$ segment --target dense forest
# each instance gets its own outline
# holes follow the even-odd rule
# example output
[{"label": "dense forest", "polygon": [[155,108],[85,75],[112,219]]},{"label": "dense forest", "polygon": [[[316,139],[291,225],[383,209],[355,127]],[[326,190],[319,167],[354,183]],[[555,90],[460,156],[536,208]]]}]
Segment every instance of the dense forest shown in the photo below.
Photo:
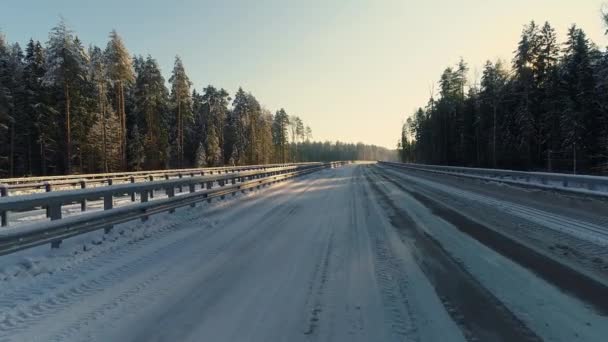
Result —
[{"label": "dense forest", "polygon": [[480,81],[467,82],[469,68],[463,60],[453,67],[446,68],[440,78],[437,98],[433,93],[425,107],[418,109],[403,125],[399,145],[402,161],[436,164],[551,171],[605,173],[608,169],[608,51],[599,48],[588,39],[584,31],[575,25],[569,28],[565,42],[559,43],[554,29],[548,22],[541,26],[532,21],[524,27],[510,66],[501,61],[485,63]]},{"label": "dense forest", "polygon": [[106,48],[91,45],[87,48],[63,20],[50,32],[48,41],[44,44],[32,39],[25,45],[25,52],[18,43],[10,44],[0,32],[0,176],[41,175],[229,165],[363,159],[391,159],[394,152],[380,147],[358,144],[312,142],[312,131],[300,118],[280,109],[274,113],[263,107],[252,94],[239,88],[232,98],[227,91],[210,85],[197,92],[194,87],[180,58],[176,57],[170,77],[166,82],[156,60],[150,56],[131,55],[117,32],[111,31]]}]

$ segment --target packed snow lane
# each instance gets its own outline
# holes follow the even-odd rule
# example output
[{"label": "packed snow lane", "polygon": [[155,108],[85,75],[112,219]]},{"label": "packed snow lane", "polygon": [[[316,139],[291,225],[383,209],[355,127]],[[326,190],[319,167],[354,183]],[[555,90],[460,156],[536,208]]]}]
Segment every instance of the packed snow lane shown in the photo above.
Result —
[{"label": "packed snow lane", "polygon": [[[605,280],[606,247],[559,229],[564,221],[549,218],[565,218],[578,222],[579,227],[595,224],[603,219],[601,212],[606,213],[606,204],[544,192],[535,192],[483,182],[464,182],[456,178],[431,176],[421,173],[412,173],[375,165],[369,172],[371,180],[377,183],[388,199],[387,205],[399,218],[408,217],[412,225],[423,231],[484,288],[499,300],[507,309],[544,340],[559,341],[603,341],[608,334],[607,304],[608,290]],[[544,222],[534,217],[519,215],[513,212],[513,203],[523,204],[535,215],[542,213],[548,219]]]},{"label": "packed snow lane", "polygon": [[464,341],[463,334],[436,295],[433,288],[376,204],[362,174],[362,166],[350,166],[321,172],[267,189],[253,195],[231,201],[219,208],[212,206],[176,211],[177,226],[97,256],[88,261],[33,279],[17,279],[19,286],[8,286],[0,295],[0,341],[311,341]]},{"label": "packed snow lane", "polygon": [[94,244],[75,245],[68,240],[55,253],[65,251],[58,266],[53,258],[32,261],[24,251],[0,258],[0,341],[442,341],[601,341],[608,333],[608,322],[604,314],[576,293],[571,293],[467,233],[411,193],[414,182],[401,173],[370,165],[355,164],[335,169],[329,169],[223,201],[151,217],[148,222],[115,227],[110,238],[92,237]]}]

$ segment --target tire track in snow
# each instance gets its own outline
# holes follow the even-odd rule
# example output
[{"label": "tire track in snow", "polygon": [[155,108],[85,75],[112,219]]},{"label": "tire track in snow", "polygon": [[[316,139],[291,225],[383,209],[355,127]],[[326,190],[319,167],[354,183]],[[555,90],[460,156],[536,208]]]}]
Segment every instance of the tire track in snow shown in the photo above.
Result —
[{"label": "tire track in snow", "polygon": [[480,284],[475,278],[446,252],[436,240],[419,229],[407,213],[398,208],[379,184],[383,182],[375,171],[366,173],[366,177],[373,190],[389,214],[390,219],[395,228],[401,233],[406,242],[411,243],[416,247],[417,256],[416,261],[429,280],[430,280],[453,320],[460,326],[466,338],[471,341],[542,341],[539,337],[532,331],[489,291]]},{"label": "tire track in snow", "polygon": [[[166,273],[162,278],[167,279],[175,279],[180,278],[182,282],[196,282],[198,286],[204,286],[205,283],[200,283],[197,277],[198,273],[196,268],[201,260],[211,263],[217,258],[218,262],[215,268],[220,271],[219,278],[231,272],[227,270],[236,270],[247,266],[246,260],[236,260],[226,256],[226,251],[236,248],[239,254],[251,254],[255,255],[255,251],[263,250],[264,246],[260,241],[270,243],[278,235],[277,231],[288,222],[298,209],[298,204],[295,200],[305,194],[308,189],[316,185],[317,178],[312,181],[298,185],[295,190],[291,189],[287,198],[276,197],[276,204],[254,217],[258,217],[257,221],[247,220],[250,224],[245,231],[236,232],[232,237],[212,246],[208,251],[201,252],[194,246],[188,246],[180,249],[192,251],[192,256],[178,258],[175,262],[181,262],[181,268],[195,271],[184,275],[183,271]],[[174,291],[171,284],[164,288],[153,288],[154,292],[146,292],[136,298],[129,296],[129,303],[133,307],[140,310],[144,306],[167,293]],[[56,337],[58,341],[65,340],[66,336],[73,336],[64,334]],[[115,320],[122,320],[124,312],[120,311]],[[82,329],[68,329],[69,334],[77,333]],[[81,320],[82,326],[88,325],[91,320]],[[103,308],[109,311],[114,307],[105,305]],[[261,230],[255,228],[261,226],[267,226],[267,229]],[[184,266],[183,260],[189,261],[189,266]],[[132,302],[139,300],[141,305]],[[270,219],[273,224],[266,224]],[[211,276],[218,274],[216,270]]]},{"label": "tire track in snow", "polygon": [[[49,295],[38,301],[25,307],[15,307],[18,311],[12,314],[8,314],[6,319],[0,326],[0,332],[11,334],[22,332],[29,329],[39,321],[38,317],[55,315],[89,296],[97,294],[120,283],[125,279],[136,279],[140,277],[141,270],[155,270],[155,272],[144,272],[142,279],[138,279],[131,288],[144,289],[157,280],[169,269],[171,265],[165,265],[161,267],[157,264],[158,260],[168,259],[175,251],[179,251],[183,245],[187,244],[198,235],[207,233],[206,231],[192,230],[178,240],[137,258],[126,258],[128,252],[132,252],[135,248],[144,246],[134,246],[104,261],[98,260],[79,272],[63,279],[60,285],[68,285],[64,286],[51,287]],[[105,262],[112,264],[116,262],[118,266],[99,274],[82,277],[82,275],[103,267]],[[125,298],[124,294],[134,290],[128,289],[124,293],[116,294],[114,301],[120,301]],[[34,310],[38,311],[36,315],[29,314]],[[178,222],[172,225],[177,226]]]},{"label": "tire track in snow", "polygon": [[[392,340],[399,341],[405,340],[410,341],[419,341],[415,315],[409,303],[408,296],[408,278],[406,272],[406,268],[395,255],[383,228],[366,221],[361,223],[364,227],[364,231],[371,245],[373,269],[380,293],[385,312],[385,323],[392,334]],[[367,188],[363,189],[355,184],[355,191],[364,192],[363,211],[367,217],[372,209],[369,201],[372,199]],[[357,184],[367,181],[361,174],[361,166],[356,174]]]},{"label": "tire track in snow", "polygon": [[[277,198],[278,203],[265,207],[264,212],[251,218],[247,215],[241,218],[247,222],[246,228],[238,228],[233,238],[222,241],[220,245],[212,245],[211,250],[218,251],[203,257],[197,257],[196,260],[202,260],[206,263],[214,263],[213,268],[200,271],[196,267],[200,261],[195,262],[192,267],[195,271],[185,275],[179,272],[178,276],[182,278],[180,290],[184,295],[167,303],[163,303],[163,311],[160,315],[154,314],[143,320],[142,326],[172,324],[176,318],[179,326],[185,325],[189,327],[207,320],[207,315],[213,313],[204,311],[197,312],[198,316],[194,323],[191,316],[181,317],[188,314],[182,308],[192,305],[199,307],[211,307],[217,304],[214,302],[230,292],[230,285],[219,285],[223,283],[236,283],[240,281],[238,275],[243,273],[250,266],[251,260],[262,253],[266,245],[272,245],[274,240],[280,237],[279,233],[298,211],[300,204],[297,199],[305,195],[308,190],[316,185],[317,179],[312,182],[305,183],[300,186],[287,197]],[[148,329],[142,329],[131,334],[129,340],[139,341],[156,340],[183,340],[189,338],[188,331],[180,329],[168,329],[168,332],[156,331],[152,335]],[[214,296],[208,297],[198,292],[202,288],[217,289],[221,287],[221,292],[214,292]],[[234,255],[243,256],[249,256],[249,258],[234,257]]]},{"label": "tire track in snow", "polygon": [[[183,232],[183,237],[150,253],[145,247],[159,240],[173,238],[183,225],[200,219],[209,213],[191,211],[184,216],[176,215],[173,221],[148,238],[130,243],[117,250],[109,250],[106,257],[98,255],[90,261],[61,271],[62,276],[55,277],[51,276],[10,293],[4,294],[0,300],[0,307],[11,308],[3,312],[4,319],[0,323],[0,336],[10,336],[29,329],[44,317],[54,316],[71,305],[119,284],[126,279],[132,278],[142,270],[154,270],[154,272],[144,272],[140,280],[119,294],[115,294],[111,300],[93,309],[55,336],[55,340],[64,340],[73,333],[77,332],[96,318],[102,317],[104,313],[135,297],[164,276],[172,265],[159,266],[158,260],[170,259],[173,253],[193,240],[204,238],[210,231],[196,229]],[[103,268],[105,265],[114,265],[114,268],[86,277],[81,276]],[[133,256],[138,249],[149,254],[137,257]],[[32,300],[36,295],[44,297]]]},{"label": "tire track in snow", "polygon": [[520,242],[475,221],[432,198],[407,188],[395,180],[385,175],[380,176],[413,196],[416,200],[424,205],[437,215],[449,222],[462,232],[504,256],[533,272],[540,277],[565,292],[572,295],[586,303],[603,315],[608,315],[608,287],[594,279],[535,250],[525,245]]},{"label": "tire track in snow", "polygon": [[317,264],[311,285],[309,294],[312,299],[312,307],[308,321],[308,326],[303,335],[315,335],[319,325],[320,316],[323,310],[323,301],[322,301],[327,282],[331,256],[333,249],[334,232],[333,229],[330,235],[321,261]]}]

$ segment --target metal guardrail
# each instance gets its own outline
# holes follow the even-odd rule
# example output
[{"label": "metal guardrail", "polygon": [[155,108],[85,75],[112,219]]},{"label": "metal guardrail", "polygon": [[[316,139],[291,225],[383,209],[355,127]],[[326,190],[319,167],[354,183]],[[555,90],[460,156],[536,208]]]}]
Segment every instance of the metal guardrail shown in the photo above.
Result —
[{"label": "metal guardrail", "polygon": [[190,192],[194,192],[197,185],[206,186],[209,190],[216,182],[222,186],[229,181],[233,184],[239,181],[292,171],[302,168],[314,167],[315,165],[308,165],[290,166],[249,171],[202,176],[135,183],[119,184],[109,186],[40,193],[9,197],[0,197],[0,216],[1,226],[8,226],[8,211],[21,212],[41,208],[46,208],[46,216],[52,220],[61,218],[61,207],[67,204],[80,203],[81,211],[87,211],[87,200],[104,199],[104,208],[112,208],[114,197],[130,195],[132,203],[136,201],[136,194],[154,199],[155,190],[163,189],[168,197],[174,197],[176,187],[181,193],[184,187],[188,188]]},{"label": "metal guardrail", "polygon": [[41,190],[45,192],[78,188],[82,189],[95,186],[99,186],[112,185],[122,183],[132,183],[162,179],[178,178],[200,176],[211,174],[256,170],[261,170],[279,167],[305,165],[315,165],[320,163],[292,163],[290,164],[279,164],[257,165],[225,167],[199,168],[126,172],[91,174],[37,177],[28,177],[0,179],[0,197],[7,196],[17,191],[34,192]]},{"label": "metal guardrail", "polygon": [[[109,232],[114,225],[140,218],[145,221],[150,215],[163,212],[174,212],[176,208],[189,205],[193,207],[199,202],[219,197],[223,198],[228,194],[244,191],[323,169],[341,166],[348,162],[332,162],[306,166],[294,167],[268,171],[253,171],[244,173],[221,175],[134,184],[127,184],[108,187],[29,195],[25,196],[0,198],[0,211],[24,210],[42,206],[51,208],[51,221],[38,222],[26,225],[0,230],[0,255],[48,243],[54,248],[58,248],[63,239],[101,229]],[[62,218],[61,205],[83,201],[91,198],[104,200],[104,210]],[[113,208],[114,196],[126,193],[140,193],[140,203]],[[149,201],[150,191],[163,188],[169,197]],[[190,193],[175,196],[175,187],[188,186]],[[195,185],[203,183],[206,185],[205,190],[195,191]],[[213,182],[218,182],[219,187],[213,187]]]},{"label": "metal guardrail", "polygon": [[379,162],[382,164],[406,169],[471,178],[496,181],[509,184],[575,193],[583,195],[590,195],[604,198],[608,198],[608,177],[551,173],[515,171],[513,170],[491,169],[445,166],[384,162]]}]

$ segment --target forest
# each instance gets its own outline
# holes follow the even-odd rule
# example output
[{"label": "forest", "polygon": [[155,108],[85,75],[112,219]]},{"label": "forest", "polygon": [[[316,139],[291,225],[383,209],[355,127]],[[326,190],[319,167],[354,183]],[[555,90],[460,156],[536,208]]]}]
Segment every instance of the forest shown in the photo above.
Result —
[{"label": "forest", "polygon": [[311,129],[298,116],[290,115],[282,108],[273,112],[261,105],[254,95],[239,88],[232,97],[225,89],[212,86],[197,90],[189,79],[182,61],[177,55],[169,79],[165,79],[157,61],[150,56],[131,55],[117,32],[111,31],[106,48],[84,44],[62,19],[51,31],[46,44],[31,39],[23,50],[18,42],[10,44],[0,31],[0,176],[49,175],[174,168],[337,160],[371,160],[396,158],[395,151],[371,145],[334,142],[314,142]]},{"label": "forest", "polygon": [[604,174],[608,172],[608,51],[592,43],[583,30],[574,24],[569,28],[565,41],[560,44],[555,29],[547,22],[540,26],[533,21],[524,27],[510,64],[500,61],[487,61],[478,80],[468,82],[469,66],[461,59],[456,65],[446,68],[439,79],[437,96],[432,89],[428,103],[414,112],[402,125],[399,152],[402,161],[433,164],[516,169],[522,170]]}]

